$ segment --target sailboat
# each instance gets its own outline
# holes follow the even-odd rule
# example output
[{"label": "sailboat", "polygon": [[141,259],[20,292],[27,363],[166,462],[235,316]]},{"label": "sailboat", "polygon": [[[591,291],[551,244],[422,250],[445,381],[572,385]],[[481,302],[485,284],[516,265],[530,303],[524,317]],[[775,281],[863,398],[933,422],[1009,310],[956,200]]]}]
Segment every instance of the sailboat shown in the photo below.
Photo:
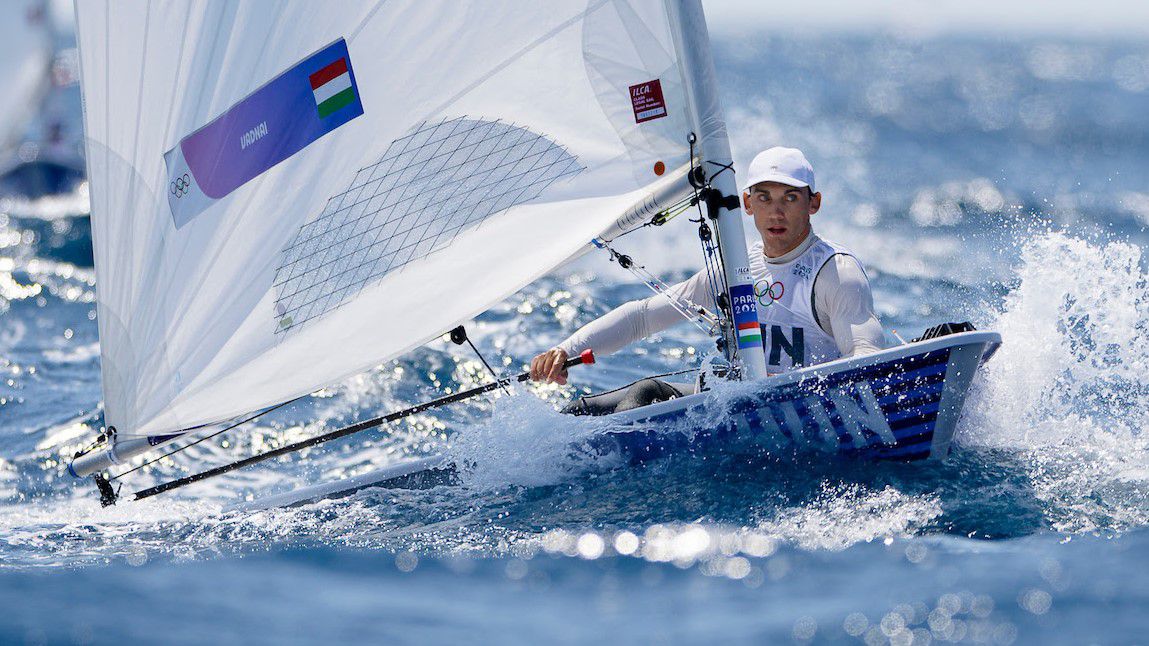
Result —
[{"label": "sailboat", "polygon": [[0,5],[0,76],[5,86],[0,98],[0,164],[16,154],[14,148],[19,141],[24,127],[35,113],[41,96],[48,89],[52,49],[46,3],[41,0],[14,0]]},{"label": "sailboat", "polygon": [[45,0],[14,0],[0,4],[0,78],[4,83],[4,91],[0,96],[0,194],[14,194],[31,198],[73,190],[83,177],[83,162],[79,155],[79,138],[71,134],[66,126],[68,108],[78,104],[77,97],[66,88],[72,78],[67,53],[56,55],[55,49],[66,44],[49,1]]},{"label": "sailboat", "polygon": [[[468,4],[424,0],[329,4],[292,0],[274,4],[90,0],[77,5],[106,426],[97,446],[77,454],[67,468],[74,477],[94,477],[106,505],[116,500],[111,471],[159,448],[259,414],[395,357],[450,331],[568,261],[615,238],[686,208],[699,208],[702,245],[720,308],[708,313],[683,304],[683,315],[712,323],[723,357],[721,379],[745,381],[752,388],[699,433],[659,433],[659,428],[715,408],[706,392],[614,415],[593,448],[641,461],[741,434],[777,434],[800,445],[880,458],[913,459],[946,455],[971,379],[1001,341],[993,332],[961,331],[778,376],[768,376],[759,336],[745,332],[758,321],[738,197],[700,0],[569,0]],[[331,440],[527,378],[524,373],[135,493],[141,499],[291,451]],[[454,466],[432,457],[302,491],[286,503],[422,473],[449,472]],[[569,365],[594,360],[588,352]]]}]

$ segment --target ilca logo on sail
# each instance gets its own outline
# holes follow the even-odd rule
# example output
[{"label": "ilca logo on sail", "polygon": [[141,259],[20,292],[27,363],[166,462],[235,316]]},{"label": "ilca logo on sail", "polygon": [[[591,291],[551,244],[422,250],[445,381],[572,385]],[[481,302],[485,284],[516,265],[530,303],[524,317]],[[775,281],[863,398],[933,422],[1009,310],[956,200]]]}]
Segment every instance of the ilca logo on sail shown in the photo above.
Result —
[{"label": "ilca logo on sail", "polygon": [[653,80],[635,85],[629,87],[629,94],[631,99],[635,122],[639,124],[656,119],[667,117],[668,113],[660,79]]}]

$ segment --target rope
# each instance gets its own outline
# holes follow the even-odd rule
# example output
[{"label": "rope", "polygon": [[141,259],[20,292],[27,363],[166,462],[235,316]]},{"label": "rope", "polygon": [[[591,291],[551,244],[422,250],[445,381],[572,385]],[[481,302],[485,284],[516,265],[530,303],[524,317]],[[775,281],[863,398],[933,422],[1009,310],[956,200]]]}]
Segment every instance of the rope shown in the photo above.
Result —
[{"label": "rope", "polygon": [[116,480],[133,472],[155,463],[198,444],[256,419],[266,414],[302,399],[307,395],[286,401],[254,414],[240,421],[230,425],[211,434],[200,438],[188,444],[156,457],[128,470],[109,478],[109,480]]},{"label": "rope", "polygon": [[[695,150],[696,136],[692,133],[688,138],[690,166],[688,177],[692,190],[692,194],[657,213],[652,219],[615,237],[611,242],[649,226],[660,226],[696,206],[699,218],[691,221],[699,223],[699,234],[708,286],[715,305],[722,303],[722,295],[729,292],[725,274],[722,270],[723,262],[721,247],[717,242],[718,232],[711,227],[703,210],[700,189],[710,189],[712,179],[725,172],[734,172],[733,165],[706,161],[720,168],[712,177],[706,178],[695,164]],[[727,316],[720,306],[715,314],[682,297],[671,293],[669,286],[646,270],[645,266],[635,264],[631,257],[620,253],[602,239],[593,239],[594,244],[610,253],[612,259],[629,271],[654,292],[666,296],[675,310],[709,336],[714,336],[716,332],[730,327],[726,320]],[[724,339],[726,334],[719,332]]]},{"label": "rope", "polygon": [[93,442],[92,442],[86,447],[78,451],[74,454],[72,460],[77,459],[89,453],[102,443],[108,439],[106,432],[101,432]]},{"label": "rope", "polygon": [[[699,368],[691,368],[654,375],[642,378],[645,379],[661,379],[665,377],[698,372]],[[591,393],[585,396],[592,397],[614,393],[633,386],[637,381],[608,390],[599,392]]]},{"label": "rope", "polygon": [[673,308],[681,315],[709,336],[713,336],[719,324],[717,318],[703,307],[671,291],[670,286],[653,275],[642,265],[637,265],[630,256],[620,253],[603,240],[595,238],[592,242],[597,246],[609,252],[611,256],[619,265],[628,270],[656,294],[660,294],[667,297]]},{"label": "rope", "polygon": [[[720,306],[724,297],[729,291],[725,273],[722,269],[724,263],[718,238],[719,232],[708,224],[707,216],[702,207],[700,189],[711,189],[711,177],[706,177],[703,172],[699,182],[694,181],[697,168],[694,163],[696,135],[692,132],[688,138],[690,149],[690,182],[694,195],[692,202],[698,211],[698,220],[691,220],[699,224],[699,236],[708,283],[715,304],[719,306],[717,312],[723,343],[728,343],[732,334],[732,325],[728,318],[728,312]],[[733,172],[732,165],[706,161],[720,167],[713,177],[727,171]],[[734,350],[730,348],[723,348],[726,356],[732,358]]]},{"label": "rope", "polygon": [[[501,383],[502,379],[498,373],[493,369],[470,339],[468,335],[465,340],[471,348],[490,374],[492,378]],[[511,395],[510,390],[504,384],[501,389],[509,396]]]}]

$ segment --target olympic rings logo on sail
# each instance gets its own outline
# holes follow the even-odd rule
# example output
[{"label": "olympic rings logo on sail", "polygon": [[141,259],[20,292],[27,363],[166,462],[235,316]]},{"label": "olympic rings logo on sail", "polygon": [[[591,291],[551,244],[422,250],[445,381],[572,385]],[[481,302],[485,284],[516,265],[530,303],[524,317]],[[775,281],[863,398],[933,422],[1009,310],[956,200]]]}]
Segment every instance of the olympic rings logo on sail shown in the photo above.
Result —
[{"label": "olympic rings logo on sail", "polygon": [[178,199],[183,197],[187,193],[190,186],[190,177],[186,172],[182,176],[178,177],[170,183],[170,191],[172,195]]},{"label": "olympic rings logo on sail", "polygon": [[766,280],[761,280],[754,284],[754,291],[760,305],[767,307],[781,299],[785,291],[784,283],[778,281],[768,284]]}]

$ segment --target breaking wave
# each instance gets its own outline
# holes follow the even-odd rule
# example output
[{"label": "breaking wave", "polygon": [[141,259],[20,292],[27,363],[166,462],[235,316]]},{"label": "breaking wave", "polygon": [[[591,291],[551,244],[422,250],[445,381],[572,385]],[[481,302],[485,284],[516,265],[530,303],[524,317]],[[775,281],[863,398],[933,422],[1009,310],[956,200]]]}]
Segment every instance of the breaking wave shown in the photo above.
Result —
[{"label": "breaking wave", "polygon": [[1113,531],[1149,524],[1149,440],[1144,431],[1149,420],[1149,292],[1142,248],[1125,241],[1092,242],[1057,232],[1034,238],[1022,247],[1016,283],[991,327],[1001,332],[1005,343],[986,368],[984,377],[967,405],[966,423],[959,438],[965,446],[1012,450],[1025,456],[1034,493],[1043,502],[1047,520],[1055,530],[1068,532]]}]

